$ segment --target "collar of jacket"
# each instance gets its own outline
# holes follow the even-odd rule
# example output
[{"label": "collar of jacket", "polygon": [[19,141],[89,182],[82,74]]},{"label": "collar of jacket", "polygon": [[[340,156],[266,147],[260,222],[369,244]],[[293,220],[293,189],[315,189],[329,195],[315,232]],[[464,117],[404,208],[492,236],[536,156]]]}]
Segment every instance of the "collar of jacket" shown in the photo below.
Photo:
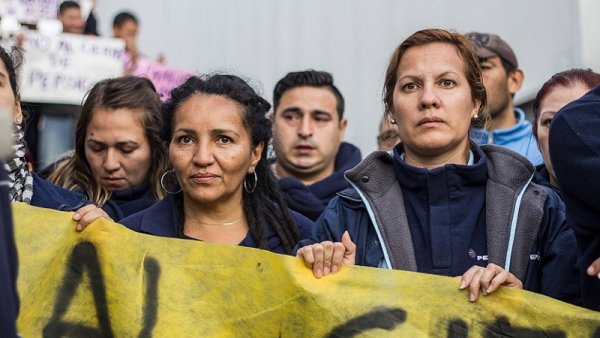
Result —
[{"label": "collar of jacket", "polygon": [[[493,145],[477,146],[473,142],[471,146],[474,151],[481,151],[486,158],[488,178],[486,185],[486,205],[495,207],[486,207],[486,234],[489,262],[506,267],[518,278],[524,278],[532,248],[537,237],[537,233],[544,216],[544,206],[547,195],[544,189],[530,182],[534,169],[533,165],[524,157],[503,147]],[[393,165],[394,159],[390,153],[377,151],[368,156],[354,168],[346,172],[346,179],[359,195],[365,206],[381,243],[386,266],[392,268],[413,271],[417,271],[414,248],[406,214],[404,200],[401,188],[395,177]]]},{"label": "collar of jacket", "polygon": [[[507,143],[516,139],[531,137],[532,130],[531,123],[526,119],[524,111],[522,109],[515,107],[514,110],[516,121],[515,125],[504,129],[496,129],[491,131],[492,137],[491,137],[493,144],[502,145],[506,145]],[[470,137],[475,140],[479,144],[487,144],[490,139],[490,131],[479,128],[472,128],[470,132]]]}]

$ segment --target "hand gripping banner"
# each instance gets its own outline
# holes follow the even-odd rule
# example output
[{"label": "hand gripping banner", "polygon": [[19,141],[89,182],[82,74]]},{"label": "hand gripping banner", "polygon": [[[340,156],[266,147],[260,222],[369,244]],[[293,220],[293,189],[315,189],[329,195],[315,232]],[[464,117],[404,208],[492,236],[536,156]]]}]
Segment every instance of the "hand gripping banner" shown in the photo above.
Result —
[{"label": "hand gripping banner", "polygon": [[150,236],[133,232],[120,225],[102,219],[78,234],[70,213],[13,204],[20,267],[18,285],[21,303],[18,327],[22,337],[351,337],[356,336],[379,337],[585,337],[600,336],[600,314],[525,291],[502,288],[497,292],[471,303],[466,292],[459,290],[457,279],[418,273],[346,266],[338,273],[317,280],[298,258],[277,255],[261,250]]}]

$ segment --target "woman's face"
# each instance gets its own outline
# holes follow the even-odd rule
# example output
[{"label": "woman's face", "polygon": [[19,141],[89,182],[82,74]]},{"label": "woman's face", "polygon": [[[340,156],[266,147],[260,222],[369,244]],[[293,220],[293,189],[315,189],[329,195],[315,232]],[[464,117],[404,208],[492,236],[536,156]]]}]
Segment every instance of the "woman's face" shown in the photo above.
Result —
[{"label": "woman's face", "polygon": [[464,150],[468,145],[468,134],[472,117],[477,113],[480,104],[473,102],[470,86],[465,75],[465,63],[459,55],[456,47],[445,43],[431,43],[426,45],[411,47],[404,54],[398,66],[397,73],[397,82],[394,89],[393,100],[393,117],[397,120],[398,131],[403,143],[406,154],[422,158],[434,158]]},{"label": "woman's face", "polygon": [[537,143],[544,160],[544,162],[550,174],[550,179],[552,184],[556,185],[556,179],[550,159],[548,140],[551,121],[559,110],[566,105],[571,102],[578,99],[590,90],[585,84],[579,84],[570,87],[560,86],[556,87],[548,93],[544,99],[540,103],[539,112],[539,117],[537,121]]},{"label": "woman's face", "polygon": [[239,105],[226,97],[218,95],[194,94],[186,100],[176,109],[173,119],[173,134],[169,147],[169,155],[170,161],[175,171],[186,200],[190,200],[205,205],[242,200],[242,184],[246,175],[253,172],[261,157],[261,153],[264,145],[260,144],[256,147],[252,146],[251,137],[242,122],[242,112]]},{"label": "woman's face", "polygon": [[23,118],[19,100],[15,96],[10,81],[9,75],[7,71],[6,66],[3,62],[0,61],[0,106],[4,112],[6,109],[12,115],[11,118],[15,124],[20,124]]},{"label": "woman's face", "polygon": [[99,109],[95,111],[88,126],[85,141],[85,154],[93,175],[98,183],[110,191],[117,191],[139,186],[146,183],[151,162],[151,149],[143,129],[141,117],[142,112],[125,108],[118,109]]}]

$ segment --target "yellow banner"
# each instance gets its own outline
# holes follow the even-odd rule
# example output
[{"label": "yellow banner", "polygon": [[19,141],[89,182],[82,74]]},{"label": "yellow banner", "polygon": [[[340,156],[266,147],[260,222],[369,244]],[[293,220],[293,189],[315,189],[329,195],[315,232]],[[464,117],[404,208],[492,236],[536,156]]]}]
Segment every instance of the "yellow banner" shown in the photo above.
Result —
[{"label": "yellow banner", "polygon": [[546,336],[588,337],[600,334],[600,314],[528,292],[504,288],[473,303],[469,302],[466,291],[459,291],[457,279],[417,273],[346,266],[337,274],[317,280],[298,259],[253,249],[142,235],[107,221],[96,222],[81,233],[77,233],[70,213],[13,204],[20,267],[18,285],[21,301],[18,329],[23,337],[135,337],[200,337],[213,336],[236,337],[351,337],[357,335],[376,337],[414,337],[437,336],[449,337]]}]

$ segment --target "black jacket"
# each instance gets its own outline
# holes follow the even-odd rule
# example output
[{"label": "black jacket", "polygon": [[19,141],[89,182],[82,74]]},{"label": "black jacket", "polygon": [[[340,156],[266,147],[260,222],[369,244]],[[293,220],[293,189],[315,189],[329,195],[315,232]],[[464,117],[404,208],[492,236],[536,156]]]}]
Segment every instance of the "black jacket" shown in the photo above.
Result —
[{"label": "black jacket", "polygon": [[18,260],[14,237],[11,208],[9,199],[8,188],[8,178],[3,165],[0,165],[0,295],[0,335],[2,337],[17,337],[15,322],[18,314],[19,304],[16,288],[16,284],[18,268]]},{"label": "black jacket", "polygon": [[350,169],[360,162],[361,158],[360,150],[352,144],[342,142],[336,156],[334,173],[326,178],[309,186],[304,185],[301,181],[293,177],[287,177],[279,180],[278,184],[284,195],[290,209],[296,211],[314,221],[318,218],[325,209],[330,200],[335,197],[336,193],[347,188],[348,184],[344,177],[344,172]]},{"label": "black jacket", "polygon": [[562,108],[552,121],[549,138],[549,149],[555,174],[568,212],[567,222],[576,232],[579,255],[577,265],[580,270],[582,281],[582,298],[584,306],[600,311],[600,279],[595,276],[588,276],[586,272],[587,267],[596,259],[600,258],[600,180],[599,176],[600,170],[600,85],[578,100],[574,101]]}]

